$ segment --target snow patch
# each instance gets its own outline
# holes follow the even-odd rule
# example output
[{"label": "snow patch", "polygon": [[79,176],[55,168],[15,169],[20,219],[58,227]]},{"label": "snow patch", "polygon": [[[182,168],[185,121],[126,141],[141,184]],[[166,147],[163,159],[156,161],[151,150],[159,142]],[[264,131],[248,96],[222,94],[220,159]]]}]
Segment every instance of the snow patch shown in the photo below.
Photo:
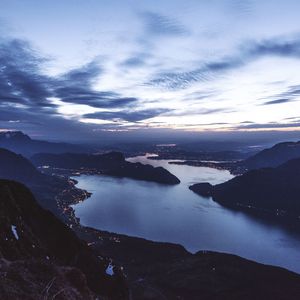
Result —
[{"label": "snow patch", "polygon": [[11,229],[13,234],[18,241],[19,239],[19,237],[17,232],[16,227],[15,225],[11,225]]},{"label": "snow patch", "polygon": [[106,272],[107,275],[112,276],[114,275],[113,266],[110,262],[108,266],[109,267],[107,267],[105,272]]}]

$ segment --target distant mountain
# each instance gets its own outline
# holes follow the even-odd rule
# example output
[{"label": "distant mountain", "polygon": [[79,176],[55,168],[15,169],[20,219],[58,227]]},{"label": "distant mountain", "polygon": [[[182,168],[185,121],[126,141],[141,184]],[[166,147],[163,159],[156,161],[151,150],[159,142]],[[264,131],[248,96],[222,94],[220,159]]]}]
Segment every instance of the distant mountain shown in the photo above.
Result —
[{"label": "distant mountain", "polygon": [[265,168],[252,170],[234,178],[224,183],[213,186],[206,183],[196,184],[189,188],[202,196],[212,196],[214,200],[224,205],[255,210],[268,212],[274,215],[285,215],[292,216],[299,219],[300,215],[300,158],[287,162],[275,168]]},{"label": "distant mountain", "polygon": [[0,147],[8,149],[12,151],[23,155],[29,157],[37,153],[44,152],[53,153],[76,152],[87,152],[88,148],[83,146],[70,144],[66,143],[57,143],[38,140],[31,139],[29,136],[20,131],[2,131],[0,134]]},{"label": "distant mountain", "polygon": [[[187,165],[203,167],[209,167],[219,169],[225,169],[230,170],[231,174],[239,175],[251,170],[270,167],[276,167],[286,162],[291,159],[300,158],[300,141],[298,142],[289,142],[279,143],[270,148],[262,150],[255,154],[245,159],[240,160],[242,157],[237,161],[226,159],[221,160],[217,159],[205,159],[201,158],[201,160],[196,159],[192,160],[187,160],[181,161],[177,161],[171,162],[172,164]],[[249,156],[250,153],[244,153]]]},{"label": "distant mountain", "polygon": [[247,170],[269,167],[276,167],[280,165],[289,160],[296,158],[300,158],[300,141],[298,142],[289,142],[279,143],[270,148],[263,150],[252,156],[240,163],[241,166]]},{"label": "distant mountain", "polygon": [[123,154],[119,152],[110,152],[105,154],[76,154],[72,153],[58,154],[37,154],[32,157],[31,160],[36,166],[49,166],[53,168],[58,168],[72,170],[96,172],[108,175],[122,177],[127,177],[135,179],[150,181],[166,184],[177,184],[180,182],[178,178],[162,167],[154,167],[150,165],[146,165],[139,163],[135,163],[127,162]]},{"label": "distant mountain", "polygon": [[123,281],[122,274],[118,272],[107,274],[107,269],[110,263],[108,259],[95,255],[87,245],[76,237],[74,233],[51,213],[41,208],[35,201],[29,190],[21,184],[5,180],[0,180],[0,272],[1,276],[0,287],[0,299],[53,299],[59,295],[58,299],[96,299],[95,293],[106,296],[110,299],[126,299],[126,287],[119,283]]}]

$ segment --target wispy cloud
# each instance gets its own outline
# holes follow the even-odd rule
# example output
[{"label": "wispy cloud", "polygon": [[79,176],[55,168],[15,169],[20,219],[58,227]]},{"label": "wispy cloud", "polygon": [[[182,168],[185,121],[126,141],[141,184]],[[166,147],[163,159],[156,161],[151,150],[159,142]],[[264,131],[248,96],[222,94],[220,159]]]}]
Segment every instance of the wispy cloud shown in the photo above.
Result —
[{"label": "wispy cloud", "polygon": [[291,57],[292,58],[300,59],[300,38],[291,39],[285,41],[278,38],[267,40],[265,40],[258,42],[253,41],[245,43],[235,51],[236,54],[217,59],[213,61],[202,63],[200,67],[190,70],[163,72],[157,73],[150,81],[145,83],[145,85],[155,86],[170,90],[175,90],[187,88],[192,84],[196,82],[206,82],[214,79],[218,76],[226,72],[237,69],[262,57],[269,56]]},{"label": "wispy cloud", "polygon": [[261,130],[268,129],[292,128],[296,128],[300,127],[300,122],[288,123],[270,122],[272,123],[256,123],[245,125],[240,125],[232,127],[231,129],[236,130],[240,130],[257,129]]},{"label": "wispy cloud", "polygon": [[268,98],[271,99],[261,104],[262,105],[268,105],[281,104],[299,100],[298,98],[300,95],[300,86],[298,85],[292,85],[294,86],[289,86],[286,91],[279,93]]},{"label": "wispy cloud", "polygon": [[268,105],[279,104],[286,103],[292,101],[291,99],[286,99],[282,98],[284,99],[279,99],[268,101],[263,103],[262,105]]},{"label": "wispy cloud", "polygon": [[276,56],[291,57],[300,58],[300,39],[298,36],[297,38],[288,40],[284,40],[284,38],[278,38],[266,40],[257,43],[249,44],[249,47],[245,52],[247,56],[252,57],[258,56],[259,57],[267,55],[267,56],[272,55]]},{"label": "wispy cloud", "polygon": [[107,112],[108,111],[102,112],[98,112],[90,114],[87,114],[82,117],[87,118],[93,119],[112,120],[121,120],[131,122],[137,122],[149,119],[170,111],[170,109],[149,109],[145,110],[141,110],[131,111],[127,110],[112,112],[113,111]]},{"label": "wispy cloud", "polygon": [[167,112],[166,113],[165,115],[170,116],[178,116],[178,117],[182,116],[186,116],[199,115],[199,116],[203,115],[207,115],[219,113],[227,113],[232,112],[235,110],[231,108],[206,108],[188,109],[188,108],[181,111],[180,110]]},{"label": "wispy cloud", "polygon": [[174,18],[154,12],[150,12],[148,11],[140,14],[145,26],[146,33],[150,35],[157,36],[178,36],[187,35],[189,32],[187,28],[179,21],[175,18]]}]

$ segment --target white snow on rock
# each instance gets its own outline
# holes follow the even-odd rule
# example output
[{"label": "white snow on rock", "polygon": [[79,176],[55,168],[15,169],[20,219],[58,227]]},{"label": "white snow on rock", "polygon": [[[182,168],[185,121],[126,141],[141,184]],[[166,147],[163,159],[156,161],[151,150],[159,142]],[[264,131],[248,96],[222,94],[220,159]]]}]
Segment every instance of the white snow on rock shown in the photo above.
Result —
[{"label": "white snow on rock", "polygon": [[19,237],[17,232],[16,227],[15,225],[11,225],[11,229],[13,234],[18,241],[19,239]]},{"label": "white snow on rock", "polygon": [[113,267],[114,266],[110,263],[106,269],[106,274],[110,276],[113,276],[114,274]]}]

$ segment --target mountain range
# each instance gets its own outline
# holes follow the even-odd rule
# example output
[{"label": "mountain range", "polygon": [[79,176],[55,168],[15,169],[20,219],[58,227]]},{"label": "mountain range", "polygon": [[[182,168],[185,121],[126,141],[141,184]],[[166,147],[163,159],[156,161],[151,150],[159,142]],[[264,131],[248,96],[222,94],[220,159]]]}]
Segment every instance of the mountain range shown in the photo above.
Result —
[{"label": "mountain range", "polygon": [[24,156],[29,157],[37,153],[45,152],[50,153],[54,153],[75,152],[75,153],[82,152],[86,152],[90,151],[90,148],[85,146],[65,143],[57,142],[51,142],[33,139],[27,135],[20,131],[0,131],[0,147],[8,149],[12,151],[23,155]]}]

